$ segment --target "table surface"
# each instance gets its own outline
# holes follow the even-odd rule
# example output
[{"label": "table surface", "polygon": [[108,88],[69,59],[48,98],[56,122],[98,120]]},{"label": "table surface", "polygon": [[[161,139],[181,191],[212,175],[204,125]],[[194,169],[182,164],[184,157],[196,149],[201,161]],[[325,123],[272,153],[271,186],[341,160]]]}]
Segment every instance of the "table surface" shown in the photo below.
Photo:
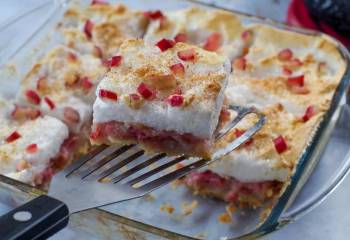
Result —
[{"label": "table surface", "polygon": [[[347,239],[350,234],[350,216],[349,212],[350,188],[350,176],[348,176],[334,192],[318,207],[296,222],[288,225],[280,230],[265,237],[265,239],[310,239],[336,239],[338,240]],[[284,21],[289,1],[290,0],[204,0],[204,2],[217,4],[228,8],[233,9],[274,19],[280,21]],[[20,1],[4,0],[0,0],[0,24],[17,15],[39,4],[44,0],[24,0]],[[55,235],[52,239],[96,239],[87,236],[83,233],[76,233],[66,230]]]}]

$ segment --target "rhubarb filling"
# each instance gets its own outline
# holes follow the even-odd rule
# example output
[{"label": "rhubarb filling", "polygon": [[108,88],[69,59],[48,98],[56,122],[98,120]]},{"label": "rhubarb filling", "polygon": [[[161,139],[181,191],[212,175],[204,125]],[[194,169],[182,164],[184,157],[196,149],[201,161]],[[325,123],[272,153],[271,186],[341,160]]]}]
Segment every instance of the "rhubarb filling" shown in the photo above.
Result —
[{"label": "rhubarb filling", "polygon": [[[75,154],[77,147],[79,138],[75,135],[70,135],[62,144],[60,148],[59,152],[54,158],[50,159],[49,165],[42,171],[37,173],[34,177],[34,185],[36,186],[45,188],[50,181],[54,174],[61,170],[66,166],[71,163]],[[23,166],[23,169],[19,166],[17,166],[18,170],[23,170],[25,170],[26,166]]]},{"label": "rhubarb filling", "polygon": [[186,176],[184,181],[186,185],[197,193],[203,195],[214,197],[225,201],[230,203],[253,207],[259,206],[264,202],[270,200],[280,192],[283,183],[276,181],[247,182],[242,182],[234,178],[217,174],[209,170],[204,171],[191,173],[190,175]]},{"label": "rhubarb filling", "polygon": [[208,139],[202,139],[188,133],[180,134],[174,131],[160,131],[140,124],[126,123],[114,121],[112,121],[105,123],[99,123],[95,124],[91,137],[92,143],[101,144],[112,144],[119,141],[122,143],[140,143],[147,150],[151,150],[153,152],[165,152],[176,155],[177,154],[186,154],[206,157],[210,156],[211,152],[212,141]]},{"label": "rhubarb filling", "polygon": [[[195,156],[200,156],[206,158],[210,158],[213,149],[214,139],[203,139],[188,133],[181,134],[174,131],[159,130],[139,124],[114,121],[103,123],[95,123],[89,139],[95,144],[105,144],[109,145],[119,141],[122,143],[140,143],[147,150],[151,152],[166,152],[171,155],[184,154]],[[218,125],[216,131],[222,128],[230,119],[230,114],[225,105],[220,112]]]}]

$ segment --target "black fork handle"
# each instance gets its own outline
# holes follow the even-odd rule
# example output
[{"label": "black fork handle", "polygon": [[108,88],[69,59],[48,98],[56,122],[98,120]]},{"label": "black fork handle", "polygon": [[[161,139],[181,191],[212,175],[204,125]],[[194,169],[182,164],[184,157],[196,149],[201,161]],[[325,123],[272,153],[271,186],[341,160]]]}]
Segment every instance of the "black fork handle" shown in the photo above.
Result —
[{"label": "black fork handle", "polygon": [[62,202],[46,195],[42,195],[25,204],[20,206],[4,215],[0,217],[0,239],[13,240],[46,239],[53,235],[67,226],[69,219],[69,211],[67,206]]}]

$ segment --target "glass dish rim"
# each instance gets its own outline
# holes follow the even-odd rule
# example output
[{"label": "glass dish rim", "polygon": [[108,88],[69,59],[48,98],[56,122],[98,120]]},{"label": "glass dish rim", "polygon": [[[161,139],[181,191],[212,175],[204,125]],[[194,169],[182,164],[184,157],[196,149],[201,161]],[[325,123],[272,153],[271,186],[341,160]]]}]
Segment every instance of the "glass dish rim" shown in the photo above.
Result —
[{"label": "glass dish rim", "polygon": [[[263,17],[253,15],[230,9],[217,6],[212,4],[208,4],[194,0],[180,0],[183,2],[192,3],[199,6],[228,11],[241,17],[247,19],[263,24],[281,29],[287,30],[309,35],[325,36],[335,42],[338,50],[341,54],[346,63],[346,70],[333,96],[330,107],[320,123],[316,131],[314,136],[309,143],[300,157],[295,171],[291,179],[290,184],[284,191],[274,206],[268,218],[259,226],[253,231],[237,238],[228,238],[231,239],[244,239],[254,237],[260,237],[276,230],[292,219],[281,219],[281,216],[286,209],[290,197],[293,193],[300,180],[303,175],[306,166],[310,160],[314,150],[317,146],[317,142],[321,138],[323,133],[328,126],[333,115],[339,106],[341,101],[349,87],[350,79],[349,52],[339,41],[325,34],[320,32],[286,25],[286,24]],[[1,25],[0,31],[10,26],[15,22],[26,15],[39,8],[53,3],[55,8],[52,14],[63,8],[73,0],[47,0],[42,4],[33,9],[24,13],[19,16],[8,21]],[[37,194],[42,194],[46,192],[30,186],[4,176],[0,176],[0,181],[13,186],[22,191]],[[143,228],[157,228],[161,231],[167,232],[179,237],[183,237],[187,239],[196,239],[184,236],[169,230],[163,229],[124,217],[117,214],[98,209],[97,211],[102,211],[114,217],[130,221],[144,226]],[[327,190],[332,191],[343,178],[336,177],[333,181],[333,188]],[[324,199],[319,196],[314,204],[318,204]],[[347,167],[343,172],[338,174],[344,176],[349,169]],[[11,59],[20,49],[21,47],[9,57]],[[302,211],[306,211],[315,205],[312,205]],[[48,18],[43,24],[45,24],[52,18]]]}]

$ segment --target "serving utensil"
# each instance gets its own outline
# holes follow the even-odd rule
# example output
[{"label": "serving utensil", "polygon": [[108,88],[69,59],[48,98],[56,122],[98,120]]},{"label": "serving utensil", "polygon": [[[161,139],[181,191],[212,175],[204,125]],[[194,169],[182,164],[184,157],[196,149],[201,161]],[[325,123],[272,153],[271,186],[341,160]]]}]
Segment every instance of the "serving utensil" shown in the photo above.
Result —
[{"label": "serving utensil", "polygon": [[[243,107],[230,105],[228,109],[238,114],[216,134],[215,141],[219,140],[224,136],[244,118],[250,114],[255,114],[258,118],[255,124],[248,129],[240,136],[216,151],[213,155],[211,160],[183,155],[172,157],[168,156],[164,153],[159,153],[152,156],[144,156],[145,151],[137,145],[113,146],[102,145],[95,148],[90,152],[53,177],[48,194],[40,196],[0,217],[0,239],[46,239],[65,227],[68,223],[70,214],[93,208],[142,197],[158,188],[184,176],[189,173],[213,162],[232,151],[251,138],[265,124],[265,116],[252,107]],[[153,165],[162,162],[158,167]],[[182,164],[180,168],[175,166]]]}]

